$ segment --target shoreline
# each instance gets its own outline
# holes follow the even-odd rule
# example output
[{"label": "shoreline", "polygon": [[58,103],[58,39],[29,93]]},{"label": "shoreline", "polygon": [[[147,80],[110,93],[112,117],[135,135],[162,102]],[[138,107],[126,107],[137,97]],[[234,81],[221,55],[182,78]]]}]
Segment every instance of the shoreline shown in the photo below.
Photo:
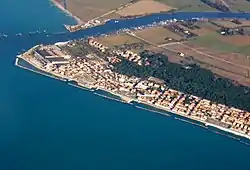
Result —
[{"label": "shoreline", "polygon": [[[130,104],[131,102],[135,102],[139,104],[141,104],[152,107],[156,109],[162,110],[164,112],[168,112],[169,114],[154,110],[141,107],[142,106],[136,106],[134,107],[138,108],[153,112],[166,116],[171,116],[171,114],[182,117],[186,119],[185,122],[208,129],[209,127],[209,126],[225,132],[230,133],[233,135],[246,138],[246,139],[250,140],[250,136],[249,136],[246,134],[241,133],[231,129],[222,127],[205,121],[197,119],[193,117],[181,114],[178,113],[170,109],[161,107],[156,105],[150,104],[146,102],[141,101],[137,99],[131,99],[129,102],[127,101],[124,102],[116,99],[111,98],[113,99],[111,100],[115,100],[123,103]],[[121,98],[122,95],[114,93],[104,89],[99,89],[107,93],[117,96]],[[222,134],[228,137],[232,138],[233,137],[226,134]],[[181,118],[176,117],[182,121]],[[89,89],[88,87],[84,87],[84,88],[88,88]],[[193,122],[189,122],[191,121],[195,121]],[[108,97],[106,96],[105,96],[106,98]],[[107,98],[110,99],[110,97]],[[197,124],[200,123],[202,124]],[[103,98],[103,95],[102,96]]]},{"label": "shoreline", "polygon": [[[222,131],[230,133],[236,136],[238,136],[246,138],[250,140],[250,136],[246,134],[239,132],[236,130],[229,128],[225,128],[221,126],[207,122],[206,120],[201,119],[188,115],[176,112],[170,108],[160,106],[156,104],[149,103],[141,100],[135,99],[125,95],[108,90],[107,89],[95,86],[94,87],[90,87],[84,84],[82,84],[73,79],[68,78],[70,77],[63,76],[59,74],[56,74],[52,72],[44,70],[43,68],[39,68],[34,65],[25,59],[25,56],[24,58],[19,56],[16,57],[24,60],[30,64],[30,65],[43,72],[45,72],[49,75],[51,75],[48,77],[55,78],[60,77],[66,81],[67,82],[74,80],[77,84],[78,85],[73,84],[75,85],[69,84],[72,86],[73,86],[87,90],[87,89],[91,91],[100,90],[101,90],[115,96],[120,97],[121,100],[119,100],[121,102],[127,103],[134,102],[141,104],[145,104],[144,105],[153,107],[153,108],[162,110],[162,111],[170,113],[181,117],[186,118],[189,120],[195,121],[195,123],[199,123],[198,122],[208,127],[208,126],[213,127]],[[68,11],[61,8],[63,8],[57,1],[53,0],[50,0],[53,2],[58,5],[63,11]],[[58,45],[66,43],[67,42],[57,42]],[[35,48],[38,46],[36,46],[27,51],[30,51]],[[98,96],[104,97],[104,95],[97,94],[100,95]],[[165,114],[163,112],[163,115],[165,115],[169,116],[165,113]],[[111,98],[109,97],[105,96],[105,98]],[[115,100],[119,101],[117,100],[119,99],[115,99]],[[25,54],[24,52],[23,56]],[[33,70],[28,70],[31,71]]]},{"label": "shoreline", "polygon": [[[148,103],[143,101],[139,101],[138,99],[132,99],[128,101],[126,101],[122,100],[123,95],[112,92],[111,92],[102,88],[92,88],[76,82],[77,84],[66,83],[69,85],[84,90],[86,90],[92,92],[97,95],[104,98],[123,103],[127,104],[131,104],[131,102],[134,102],[139,104],[143,104],[143,105],[152,107],[152,109],[151,109],[145,108],[143,106],[139,106],[132,104],[135,108],[141,109],[159,114],[165,116],[170,117],[173,115],[175,119],[201,127],[211,131],[217,134],[219,134],[236,140],[244,144],[249,145],[250,145],[250,144],[239,139],[235,137],[235,136],[244,138],[250,140],[250,136],[247,135],[233,130],[231,129],[222,127],[211,123],[188,116],[177,113],[174,111],[167,108],[165,108]],[[59,80],[66,82],[70,82],[70,79],[63,78],[61,79],[54,76],[48,75],[47,74],[49,73],[40,73],[39,71],[35,71],[31,69],[28,69],[23,66],[21,67],[20,66],[15,64],[17,66],[21,68],[35,73],[52,78]],[[100,90],[104,92],[121,98],[121,100],[108,96],[104,94],[100,94],[96,93],[96,90]],[[212,127],[217,129],[222,132],[220,133],[220,132],[209,129],[209,127]],[[233,136],[223,133],[224,132],[226,132],[233,135],[235,135]],[[27,62],[27,61],[23,59],[24,58],[18,56],[17,59],[19,58],[22,59]],[[160,111],[156,110],[152,110],[157,109],[162,110]],[[182,118],[186,118],[184,119],[182,121]],[[175,116],[179,116],[180,117],[175,117]],[[32,65],[32,64],[28,62],[28,63]],[[168,113],[163,113],[166,112]]]},{"label": "shoreline", "polygon": [[250,136],[247,135],[233,130],[231,129],[222,127],[211,123],[206,122],[208,123],[205,123],[205,126],[210,127],[208,126],[213,127],[219,129],[219,130],[234,134],[234,135],[246,138],[250,140]]},{"label": "shoreline", "polygon": [[63,12],[67,14],[67,15],[71,17],[75,20],[77,25],[84,23],[83,22],[80,18],[74,15],[72,14],[74,13],[72,13],[68,10],[63,7],[60,3],[55,0],[50,0],[51,4],[58,8]]}]

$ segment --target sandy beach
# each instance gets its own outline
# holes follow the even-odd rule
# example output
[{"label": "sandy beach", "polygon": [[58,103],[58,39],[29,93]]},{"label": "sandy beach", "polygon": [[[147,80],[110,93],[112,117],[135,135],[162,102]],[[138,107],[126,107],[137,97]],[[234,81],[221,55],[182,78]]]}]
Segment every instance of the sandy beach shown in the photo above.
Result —
[{"label": "sandy beach", "polygon": [[74,18],[77,23],[78,24],[82,24],[83,23],[81,19],[78,17],[74,15],[69,11],[64,8],[60,3],[55,0],[50,0],[53,5],[54,5],[65,13],[73,18]]}]

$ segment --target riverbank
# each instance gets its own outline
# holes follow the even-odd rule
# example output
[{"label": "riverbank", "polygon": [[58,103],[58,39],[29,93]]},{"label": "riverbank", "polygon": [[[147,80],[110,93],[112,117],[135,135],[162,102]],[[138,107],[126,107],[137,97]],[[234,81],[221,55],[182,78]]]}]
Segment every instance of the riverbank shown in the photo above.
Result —
[{"label": "riverbank", "polygon": [[66,14],[73,18],[76,22],[78,24],[82,24],[83,23],[81,19],[78,17],[74,15],[68,10],[63,7],[65,6],[63,6],[58,2],[56,1],[58,0],[50,0],[51,4],[52,4],[58,8]]}]

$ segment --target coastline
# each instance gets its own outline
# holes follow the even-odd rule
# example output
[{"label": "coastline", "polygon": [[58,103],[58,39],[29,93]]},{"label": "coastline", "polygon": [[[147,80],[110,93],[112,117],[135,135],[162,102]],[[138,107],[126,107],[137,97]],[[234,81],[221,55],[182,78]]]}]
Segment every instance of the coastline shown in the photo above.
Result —
[{"label": "coastline", "polygon": [[[114,99],[110,99],[112,100],[118,101],[129,104],[133,101],[139,104],[143,104],[147,106],[153,107],[154,109],[158,109],[164,111],[162,112],[146,108],[139,106],[134,105],[136,106],[134,107],[145,110],[159,114],[170,117],[171,115],[172,114],[183,118],[179,118],[177,117],[175,117],[175,119],[201,127],[209,130],[209,127],[213,127],[217,129],[231,134],[236,136],[245,138],[249,140],[250,140],[250,136],[247,135],[236,131],[231,129],[222,127],[205,121],[189,116],[181,114],[167,108],[164,108],[156,105],[150,104],[146,102],[141,101],[137,99],[132,99],[129,101],[122,101]],[[122,95],[114,93],[104,89],[100,89],[103,91],[108,93],[119,97],[122,98]],[[233,136],[221,133],[216,131],[217,133],[233,139],[238,139]],[[104,97],[109,99],[111,98],[109,97],[99,95],[102,97]],[[163,113],[164,112],[167,112],[171,114]],[[181,119],[184,118],[189,120],[187,120]],[[249,145],[249,143],[247,143],[245,144]],[[86,87],[84,88],[89,88],[87,87]],[[239,141],[241,141],[240,139]],[[202,124],[199,124],[200,123]]]},{"label": "coastline", "polygon": [[[181,114],[170,109],[166,108],[156,105],[135,99],[132,99],[128,97],[115,92],[100,88],[96,87],[95,89],[99,89],[113,95],[120,97],[122,99],[128,99],[126,100],[125,101],[125,103],[129,103],[133,101],[144,104],[148,106],[149,106],[174,114],[188,119],[193,121],[197,121],[200,123],[204,124],[205,126],[209,126],[214,127],[223,131],[231,133],[237,136],[240,136],[250,139],[250,136],[246,135],[246,137],[244,134],[234,130],[228,128],[224,128],[220,126],[215,125],[199,119],[194,118],[194,117]],[[54,4],[55,5],[62,10],[67,13],[68,11],[63,8],[63,6],[56,1],[55,0],[51,0]],[[64,80],[65,78],[65,81],[69,81],[72,79],[63,76],[48,72],[46,73],[53,74],[56,76],[63,77]],[[78,81],[77,84],[78,85],[86,89],[93,89],[89,87],[79,83]],[[37,68],[44,72],[46,72],[47,71],[40,68]],[[27,61],[23,58],[19,57],[27,62],[30,62],[28,61]],[[74,17],[71,13],[69,11],[70,15]],[[30,64],[33,66],[34,66],[31,62]],[[52,77],[50,78],[56,78],[54,77],[50,76]],[[34,46],[32,49],[35,48]],[[122,102],[124,102],[123,101],[119,101]],[[30,69],[29,71],[31,71]],[[75,84],[74,86],[76,86]],[[165,113],[164,115],[166,115]]]},{"label": "coastline", "polygon": [[222,127],[217,125],[206,122],[205,125],[205,126],[210,127],[208,126],[216,128],[223,131],[234,134],[234,135],[246,138],[250,140],[250,137],[247,135],[236,131],[231,129]]},{"label": "coastline", "polygon": [[80,18],[72,14],[69,10],[65,9],[62,5],[55,0],[50,0],[51,4],[55,6],[65,13],[71,17],[75,20],[77,25],[80,24],[84,23],[83,22]]},{"label": "coastline", "polygon": [[[250,136],[234,130],[229,128],[225,128],[221,126],[207,122],[207,121],[190,116],[183,114],[181,114],[169,108],[153,104],[126,96],[104,88],[93,86],[89,86],[81,83],[74,79],[71,79],[65,76],[49,72],[45,70],[35,66],[34,64],[27,59],[25,57],[26,53],[34,49],[40,45],[37,45],[32,48],[25,53],[21,55],[18,55],[16,59],[15,65],[20,67],[18,64],[18,58],[22,59],[40,71],[37,71],[30,68],[22,67],[21,68],[40,74],[46,76],[67,82],[68,82],[69,85],[80,88],[85,90],[94,91],[94,93],[102,97],[129,104],[131,104],[131,102],[135,102],[139,104],[143,104],[150,107],[161,110],[164,112],[168,112],[167,113],[163,113],[159,111],[154,111],[151,109],[143,108],[146,110],[152,111],[167,116],[171,116],[171,114],[178,116],[182,118],[184,118],[189,119],[184,121],[200,126],[199,122],[203,125],[202,127],[207,129],[210,126],[222,131],[230,133],[236,136],[238,136],[246,138],[250,141]],[[100,90],[112,95],[119,97],[119,99],[118,99],[101,94],[99,94],[95,92],[96,90]],[[73,84],[69,82],[71,81],[75,81],[75,83]],[[190,120],[191,122],[188,121]]]},{"label": "coastline", "polygon": [[[212,127],[222,131],[222,133],[218,132],[216,130],[215,133],[217,134],[221,134],[222,135],[230,138],[239,140],[240,142],[244,144],[249,145],[249,143],[247,143],[234,137],[235,136],[228,135],[223,133],[224,132],[226,132],[236,136],[245,138],[249,140],[250,140],[250,136],[247,135],[228,128],[226,128],[201,120],[197,119],[193,117],[181,114],[167,108],[162,107],[155,105],[136,99],[132,99],[126,96],[112,92],[103,88],[89,87],[82,84],[78,82],[75,82],[78,84],[67,83],[68,85],[73,86],[80,89],[90,91],[99,96],[108,99],[115,101],[133,105],[134,107],[152,112],[165,116],[171,117],[173,115],[175,119],[198,126],[199,126],[208,130],[209,130],[209,127]],[[26,70],[36,73],[41,74],[41,75],[67,82],[71,81],[72,80],[65,78],[67,77],[61,78],[55,77],[55,75],[48,75],[45,73],[40,73],[39,71],[35,71],[31,69],[28,69],[23,66],[20,67],[20,66],[15,64],[15,65]],[[119,97],[121,99],[117,99],[104,95],[106,94],[100,94],[96,93],[96,90],[100,90],[106,93]],[[161,110],[161,111],[145,108],[144,107],[135,105],[130,102],[134,102],[139,104],[143,104],[143,105],[152,107],[152,108]],[[24,60],[22,57],[18,56],[17,59],[19,58]],[[129,98],[130,100],[124,100],[124,96],[127,99]],[[25,61],[32,65],[32,63],[31,63],[26,60]],[[179,116],[180,117],[175,117],[175,116]],[[214,131],[211,130],[213,133]],[[184,118],[186,119],[181,119]]]}]

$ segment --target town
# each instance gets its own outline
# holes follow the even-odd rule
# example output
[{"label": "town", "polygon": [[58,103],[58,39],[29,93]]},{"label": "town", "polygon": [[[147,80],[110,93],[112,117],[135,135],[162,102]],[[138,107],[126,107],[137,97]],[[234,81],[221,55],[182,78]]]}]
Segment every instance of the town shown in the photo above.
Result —
[{"label": "town", "polygon": [[69,81],[75,81],[79,86],[91,89],[99,89],[118,96],[127,102],[132,102],[132,101],[144,104],[191,119],[202,123],[209,126],[213,126],[236,135],[250,139],[250,112],[213,102],[191,94],[187,94],[168,87],[162,80],[152,77],[146,79],[133,76],[129,76],[116,72],[114,68],[114,64],[127,60],[141,66],[151,64],[147,60],[136,53],[128,50],[112,49],[98,42],[92,38],[86,40],[82,39],[69,41],[70,42],[57,43],[53,45],[38,45],[18,57],[17,60],[21,59],[40,70],[54,76],[62,78]]}]

